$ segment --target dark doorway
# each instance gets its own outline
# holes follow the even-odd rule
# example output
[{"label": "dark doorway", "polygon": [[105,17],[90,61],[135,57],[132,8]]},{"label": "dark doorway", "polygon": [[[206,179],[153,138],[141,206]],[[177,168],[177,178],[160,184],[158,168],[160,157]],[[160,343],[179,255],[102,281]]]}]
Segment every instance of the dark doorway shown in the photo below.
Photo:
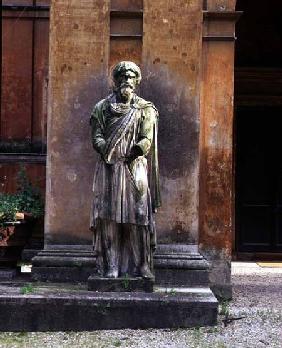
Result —
[{"label": "dark doorway", "polygon": [[237,181],[236,185],[237,199],[236,209],[237,245],[237,251],[242,252],[282,252],[282,107],[276,107],[258,106],[256,107],[239,107],[237,111]]},{"label": "dark doorway", "polygon": [[237,24],[236,31],[237,40],[235,54],[235,174],[235,193],[236,203],[235,216],[236,220],[235,243],[235,251],[253,253],[282,253],[282,247],[282,24],[278,17],[282,10],[282,3],[275,0],[264,1],[260,0],[238,0],[236,10],[244,12]]}]

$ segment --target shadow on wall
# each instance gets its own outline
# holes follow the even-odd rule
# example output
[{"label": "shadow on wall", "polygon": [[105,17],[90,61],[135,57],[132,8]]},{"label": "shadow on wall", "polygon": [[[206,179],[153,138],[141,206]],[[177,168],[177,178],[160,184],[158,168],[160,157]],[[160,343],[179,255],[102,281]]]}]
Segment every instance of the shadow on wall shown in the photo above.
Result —
[{"label": "shadow on wall", "polygon": [[189,94],[189,87],[178,79],[172,79],[168,71],[164,67],[158,71],[145,73],[141,86],[142,97],[153,102],[159,111],[160,116],[159,121],[159,145],[160,167],[161,175],[172,179],[189,175],[194,172],[195,162],[198,158],[199,123],[197,105],[197,100],[193,100]]}]

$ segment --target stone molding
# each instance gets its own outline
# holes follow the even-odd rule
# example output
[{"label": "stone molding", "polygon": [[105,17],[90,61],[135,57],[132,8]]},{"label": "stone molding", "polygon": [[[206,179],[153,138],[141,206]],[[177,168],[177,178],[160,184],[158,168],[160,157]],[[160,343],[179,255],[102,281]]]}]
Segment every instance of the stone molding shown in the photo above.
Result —
[{"label": "stone molding", "polygon": [[236,40],[234,26],[237,20],[239,19],[243,12],[241,11],[203,11],[203,41],[215,41],[232,42]]}]

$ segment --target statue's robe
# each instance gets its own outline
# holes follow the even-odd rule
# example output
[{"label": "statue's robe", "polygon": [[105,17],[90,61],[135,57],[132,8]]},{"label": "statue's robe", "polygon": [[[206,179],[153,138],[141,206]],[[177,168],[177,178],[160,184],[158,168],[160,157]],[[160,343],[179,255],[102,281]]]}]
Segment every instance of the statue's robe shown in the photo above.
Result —
[{"label": "statue's robe", "polygon": [[[115,104],[115,95],[113,94],[96,105],[91,115],[92,143],[95,150],[100,154],[94,175],[93,188],[93,200],[90,227],[94,232],[94,249],[98,254],[101,247],[101,230],[97,227],[101,219],[115,222],[119,224],[133,224],[147,228],[150,239],[151,249],[155,244],[155,229],[153,217],[153,213],[160,205],[159,182],[157,154],[157,129],[158,113],[153,104],[135,95],[130,104],[124,107],[120,104]],[[133,147],[138,147],[141,155],[132,161],[127,162]]]}]

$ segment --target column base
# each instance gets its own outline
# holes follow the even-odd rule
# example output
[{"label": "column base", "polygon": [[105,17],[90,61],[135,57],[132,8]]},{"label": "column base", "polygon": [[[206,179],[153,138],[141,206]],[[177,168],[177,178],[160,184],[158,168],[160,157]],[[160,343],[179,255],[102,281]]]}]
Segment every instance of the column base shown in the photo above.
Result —
[{"label": "column base", "polygon": [[96,258],[93,251],[88,250],[70,249],[46,249],[39,252],[32,260],[32,279],[38,281],[63,282],[86,282],[90,275],[96,272]]},{"label": "column base", "polygon": [[209,285],[209,268],[210,266],[206,259],[198,252],[198,245],[168,244],[166,245],[159,245],[154,256],[154,266],[155,270],[156,284],[163,286],[188,287],[205,287]]}]

